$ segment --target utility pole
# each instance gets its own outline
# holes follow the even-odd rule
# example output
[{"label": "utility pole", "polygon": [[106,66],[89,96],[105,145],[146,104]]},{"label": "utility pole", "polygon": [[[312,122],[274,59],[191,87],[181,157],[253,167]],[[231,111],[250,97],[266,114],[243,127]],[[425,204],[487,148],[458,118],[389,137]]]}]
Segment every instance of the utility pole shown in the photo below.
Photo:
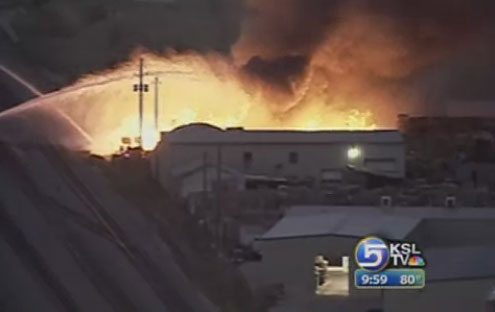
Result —
[{"label": "utility pole", "polygon": [[154,84],[155,86],[155,92],[154,111],[154,115],[155,129],[159,134],[159,87],[160,81],[157,75],[155,78]]},{"label": "utility pole", "polygon": [[142,149],[143,133],[143,104],[144,92],[148,92],[148,88],[149,88],[148,84],[144,84],[143,82],[144,78],[144,61],[142,57],[140,58],[139,71],[139,84],[134,84],[134,92],[138,92],[139,98],[139,145]]},{"label": "utility pole", "polygon": [[221,199],[222,187],[222,146],[220,143],[217,147],[217,172],[216,203],[216,211],[217,227],[218,243],[219,251],[223,254],[223,217],[221,204],[222,198]]},{"label": "utility pole", "polygon": [[203,168],[202,173],[203,171],[203,184],[202,188],[203,192],[202,196],[203,204],[203,209],[206,211],[208,204],[208,191],[209,193],[208,184],[208,171],[207,173],[208,167],[208,154],[205,150],[205,152],[203,152],[203,158],[202,163]]}]

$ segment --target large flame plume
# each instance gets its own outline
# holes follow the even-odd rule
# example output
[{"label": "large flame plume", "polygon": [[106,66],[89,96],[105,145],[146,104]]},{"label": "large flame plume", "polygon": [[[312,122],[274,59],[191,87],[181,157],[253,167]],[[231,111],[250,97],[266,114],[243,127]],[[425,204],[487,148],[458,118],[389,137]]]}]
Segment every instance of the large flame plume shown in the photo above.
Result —
[{"label": "large flame plume", "polygon": [[[396,113],[439,107],[449,102],[451,97],[465,98],[475,93],[481,83],[491,92],[490,79],[466,79],[472,67],[475,74],[493,66],[495,24],[493,17],[495,2],[483,0],[462,1],[442,0],[435,1],[359,0],[194,0],[180,1],[170,6],[157,6],[130,2],[124,5],[98,4],[96,14],[94,5],[56,1],[32,13],[34,18],[19,19],[19,35],[30,42],[19,46],[28,55],[61,78],[58,87],[83,76],[70,86],[0,114],[0,137],[13,138],[24,132],[12,121],[5,128],[6,120],[29,120],[34,132],[55,134],[49,140],[80,146],[102,155],[117,151],[123,137],[134,138],[138,136],[138,97],[132,87],[137,81],[139,57],[145,58],[146,83],[150,85],[150,92],[145,94],[144,147],[151,150],[158,140],[158,132],[193,122],[207,122],[222,127],[266,128],[315,130],[322,129],[368,129],[394,126]],[[154,126],[153,106],[157,93],[160,113],[158,127]],[[181,50],[190,49],[198,52],[144,53],[145,49],[158,52],[171,47]],[[121,63],[137,47],[143,47],[125,63]],[[152,83],[157,76],[161,79],[156,92]],[[113,69],[101,72],[103,68],[119,63]]]},{"label": "large flame plume", "polygon": [[[195,53],[183,53],[169,52],[164,56],[140,52],[134,55],[130,61],[110,70],[82,78],[72,86],[30,101],[2,114],[2,118],[28,111],[38,110],[59,115],[63,111],[64,120],[78,125],[77,133],[84,133],[89,148],[93,153],[105,155],[118,151],[122,138],[135,138],[139,136],[138,99],[132,87],[137,81],[139,58],[143,56],[145,63],[145,81],[149,86],[149,92],[144,95],[144,112],[143,147],[148,150],[153,148],[159,140],[159,131],[167,131],[181,125],[197,122],[205,122],[221,127],[243,127],[253,129],[300,129],[307,130],[330,129],[369,129],[375,127],[374,120],[367,102],[356,105],[346,98],[332,97],[335,105],[329,106],[326,87],[322,86],[317,72],[310,70],[291,94],[279,90],[261,80],[246,74],[229,59],[216,54],[202,55]],[[154,104],[156,99],[159,105],[158,129],[155,128],[154,115]],[[159,77],[160,83],[155,87],[154,78]]]}]

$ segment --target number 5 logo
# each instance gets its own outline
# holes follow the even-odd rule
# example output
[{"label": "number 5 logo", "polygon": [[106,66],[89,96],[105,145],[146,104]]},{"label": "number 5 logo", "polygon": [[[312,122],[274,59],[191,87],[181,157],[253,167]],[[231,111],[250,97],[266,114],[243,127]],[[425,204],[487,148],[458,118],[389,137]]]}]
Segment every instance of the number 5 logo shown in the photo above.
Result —
[{"label": "number 5 logo", "polygon": [[365,270],[373,272],[377,272],[381,271],[388,265],[389,259],[389,253],[387,244],[381,239],[376,237],[367,237],[358,243],[355,249],[355,257],[357,265],[361,268]]},{"label": "number 5 logo", "polygon": [[383,260],[383,255],[382,251],[383,249],[387,249],[387,247],[380,244],[366,244],[365,246],[364,244],[365,253],[364,257],[367,259],[370,259],[370,261],[374,258],[376,258],[375,262],[363,262],[362,265],[364,267],[374,267],[380,264]]}]

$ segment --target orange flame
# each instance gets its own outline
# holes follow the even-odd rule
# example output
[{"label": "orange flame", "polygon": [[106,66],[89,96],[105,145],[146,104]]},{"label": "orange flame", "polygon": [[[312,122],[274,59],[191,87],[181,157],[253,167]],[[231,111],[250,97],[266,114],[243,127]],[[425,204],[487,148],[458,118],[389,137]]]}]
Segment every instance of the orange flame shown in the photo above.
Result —
[{"label": "orange flame", "polygon": [[[229,60],[217,55],[202,55],[190,53],[183,54],[171,53],[164,57],[148,53],[138,55],[145,58],[145,83],[149,84],[149,92],[144,95],[144,112],[143,147],[148,150],[153,149],[159,139],[159,131],[168,131],[178,126],[195,122],[205,122],[221,127],[243,127],[253,129],[301,129],[306,130],[329,129],[371,129],[376,127],[375,122],[370,110],[357,107],[344,98],[333,97],[331,104],[321,94],[327,91],[318,88],[317,73],[310,70],[303,81],[297,86],[294,95],[280,95],[265,83],[248,78]],[[135,138],[139,135],[138,124],[138,98],[132,87],[137,80],[139,58],[137,54],[128,62],[108,71],[84,77],[72,86],[24,105],[36,107],[41,105],[45,109],[55,108],[64,112],[93,138],[88,149],[97,154],[106,155],[117,151],[124,137]],[[158,86],[159,120],[159,129],[155,129],[154,116],[155,87],[152,82],[157,75],[161,82]]]}]

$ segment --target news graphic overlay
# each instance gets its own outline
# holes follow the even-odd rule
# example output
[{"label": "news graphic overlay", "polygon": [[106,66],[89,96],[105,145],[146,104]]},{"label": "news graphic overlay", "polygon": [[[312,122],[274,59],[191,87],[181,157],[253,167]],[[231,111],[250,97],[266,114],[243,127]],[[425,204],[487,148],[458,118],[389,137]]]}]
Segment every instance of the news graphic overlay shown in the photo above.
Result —
[{"label": "news graphic overlay", "polygon": [[426,262],[421,251],[418,247],[416,243],[406,242],[388,242],[378,237],[370,236],[359,241],[355,248],[355,259],[356,263],[359,268],[355,270],[355,287],[361,289],[419,289],[425,287],[425,270]]}]

